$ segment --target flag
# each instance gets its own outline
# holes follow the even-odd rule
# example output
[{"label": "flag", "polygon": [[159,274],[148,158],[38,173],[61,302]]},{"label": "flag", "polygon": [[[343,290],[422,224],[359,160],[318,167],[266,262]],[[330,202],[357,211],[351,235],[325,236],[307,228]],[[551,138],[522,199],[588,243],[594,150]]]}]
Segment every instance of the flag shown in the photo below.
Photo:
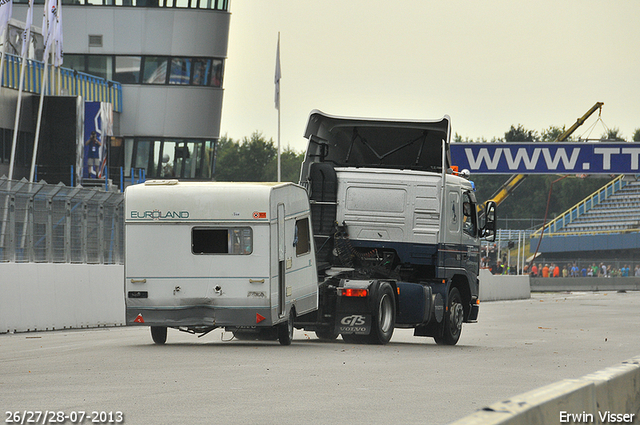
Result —
[{"label": "flag", "polygon": [[[0,0],[0,37],[4,35],[4,31],[7,26],[10,19],[12,15],[12,7],[13,3],[12,0]],[[4,44],[5,40],[0,40]]]},{"label": "flag", "polygon": [[62,19],[62,9],[58,7],[56,15],[56,20],[54,38],[55,47],[54,52],[54,66],[58,67],[62,66],[63,62],[63,42]]},{"label": "flag", "polygon": [[45,52],[48,52],[53,41],[52,35],[53,37],[56,31],[57,11],[57,0],[45,0],[45,4],[43,16],[42,27],[42,35],[44,40],[45,46]]},{"label": "flag", "polygon": [[33,1],[29,0],[29,6],[28,10],[25,24],[25,28],[22,35],[22,41],[21,58],[25,58],[28,51],[29,44],[31,40],[31,27],[33,16]]},{"label": "flag", "polygon": [[275,108],[279,110],[280,108],[280,81],[281,77],[280,58],[280,37],[278,33],[277,51],[276,55],[275,80],[274,78],[275,86]]}]

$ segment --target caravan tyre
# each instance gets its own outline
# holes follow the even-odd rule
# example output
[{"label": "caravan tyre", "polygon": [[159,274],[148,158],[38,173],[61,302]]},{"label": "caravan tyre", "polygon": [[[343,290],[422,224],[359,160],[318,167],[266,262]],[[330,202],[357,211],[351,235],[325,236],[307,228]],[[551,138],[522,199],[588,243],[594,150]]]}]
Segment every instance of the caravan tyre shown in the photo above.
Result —
[{"label": "caravan tyre", "polygon": [[290,345],[292,341],[293,337],[294,326],[295,312],[292,307],[289,314],[288,320],[278,325],[278,339],[281,345]]},{"label": "caravan tyre", "polygon": [[151,326],[150,329],[152,338],[155,344],[161,345],[165,344],[167,337],[167,327],[157,326]]},{"label": "caravan tyre", "polygon": [[434,338],[437,344],[444,345],[456,345],[461,335],[462,325],[464,318],[464,310],[462,302],[462,298],[458,289],[454,287],[449,292],[447,307],[444,318],[442,336]]},{"label": "caravan tyre", "polygon": [[372,328],[369,337],[369,343],[386,345],[390,340],[394,331],[395,325],[396,306],[393,289],[389,283],[385,282],[380,284],[378,289],[375,303],[372,312]]}]

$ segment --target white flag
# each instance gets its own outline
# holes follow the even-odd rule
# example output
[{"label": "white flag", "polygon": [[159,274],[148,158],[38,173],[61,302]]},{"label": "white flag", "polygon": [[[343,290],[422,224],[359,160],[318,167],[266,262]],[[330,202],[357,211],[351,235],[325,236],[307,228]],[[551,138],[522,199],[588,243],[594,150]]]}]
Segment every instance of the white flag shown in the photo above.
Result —
[{"label": "white flag", "polygon": [[45,52],[49,48],[52,43],[52,37],[55,31],[57,15],[57,0],[46,0],[44,9],[42,27],[42,33],[45,44]]},{"label": "white flag", "polygon": [[[13,4],[12,0],[0,0],[0,37],[4,34],[4,30],[8,25],[9,20],[12,15],[12,4]],[[6,40],[0,40],[4,43]]]},{"label": "white flag", "polygon": [[54,58],[54,66],[58,67],[62,66],[63,62],[63,41],[62,18],[62,9],[58,7],[56,17],[55,32],[53,38],[55,43]]},{"label": "white flag", "polygon": [[31,27],[33,15],[33,1],[29,0],[29,6],[26,19],[25,25],[25,29],[22,35],[22,42],[21,57],[25,59],[31,39]]},{"label": "white flag", "polygon": [[281,77],[280,58],[280,38],[278,33],[277,51],[276,55],[275,80],[274,78],[275,86],[275,108],[279,110],[280,108],[280,81]]}]

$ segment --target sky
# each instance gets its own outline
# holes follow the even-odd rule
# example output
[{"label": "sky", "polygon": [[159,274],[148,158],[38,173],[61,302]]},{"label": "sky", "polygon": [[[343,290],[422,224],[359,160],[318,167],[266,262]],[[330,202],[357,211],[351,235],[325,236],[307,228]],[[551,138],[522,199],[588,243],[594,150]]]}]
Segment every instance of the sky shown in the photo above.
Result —
[{"label": "sky", "polygon": [[597,112],[573,136],[597,138],[608,129],[617,128],[628,141],[640,126],[640,3],[636,0],[597,1],[593,0],[550,0],[524,1],[502,0],[467,1],[395,0],[230,0],[231,17],[227,59],[225,69],[221,134],[239,141],[257,131],[278,143],[278,112],[274,106],[276,47],[280,32],[281,92],[281,147],[304,151],[307,141],[303,136],[309,114],[315,108],[332,115],[410,119],[435,119],[449,114],[452,124],[452,132],[473,140],[499,138],[513,125],[540,132],[552,126],[569,127],[597,102],[604,102],[599,121]]}]

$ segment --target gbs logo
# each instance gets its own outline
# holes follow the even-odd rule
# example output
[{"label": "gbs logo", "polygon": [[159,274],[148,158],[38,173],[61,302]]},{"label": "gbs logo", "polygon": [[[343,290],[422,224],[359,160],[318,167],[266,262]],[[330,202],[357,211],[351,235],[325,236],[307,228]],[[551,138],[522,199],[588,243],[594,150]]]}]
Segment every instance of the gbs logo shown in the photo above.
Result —
[{"label": "gbs logo", "polygon": [[342,325],[354,327],[352,326],[361,326],[365,324],[365,316],[359,315],[350,315],[352,316],[347,316],[342,319],[341,322]]}]

